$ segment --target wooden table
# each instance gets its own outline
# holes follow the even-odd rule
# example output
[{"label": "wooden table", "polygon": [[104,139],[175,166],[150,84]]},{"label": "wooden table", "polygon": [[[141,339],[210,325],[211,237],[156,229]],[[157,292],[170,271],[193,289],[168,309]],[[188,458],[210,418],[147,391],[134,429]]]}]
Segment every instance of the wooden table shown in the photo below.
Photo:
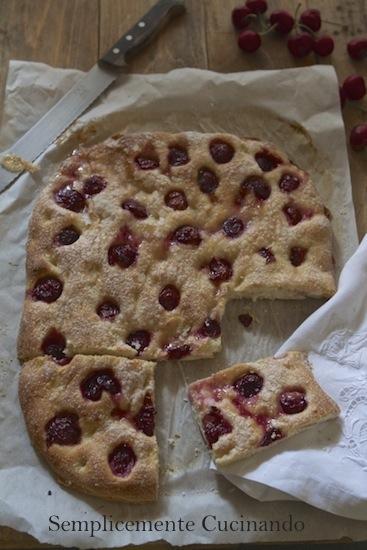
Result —
[{"label": "wooden table", "polygon": [[[5,84],[8,59],[17,59],[39,61],[58,67],[67,67],[88,70],[105,51],[153,4],[155,0],[0,0],[0,87],[1,101]],[[178,67],[192,67],[205,68],[221,72],[243,71],[257,69],[274,69],[312,64],[316,60],[311,56],[303,60],[296,60],[289,54],[284,39],[276,36],[266,36],[262,50],[253,55],[246,54],[238,49],[230,18],[232,8],[242,0],[186,0],[187,14],[174,21],[131,65],[132,72],[148,73],[165,72]],[[367,34],[367,0],[268,0],[271,9],[284,8],[293,12],[299,3],[303,7],[317,7],[321,10],[323,21],[339,22],[339,26],[324,23],[325,32],[333,35],[336,45],[333,56],[322,63],[333,63],[341,81],[352,72],[367,75],[367,60],[352,62],[346,51],[346,40],[354,35]],[[367,153],[350,152],[353,192],[359,235],[361,239],[367,229],[367,199],[366,195]],[[0,528],[0,549],[41,547],[33,538],[6,528]],[[348,129],[367,118],[366,114],[348,104],[344,111],[345,122]]]}]

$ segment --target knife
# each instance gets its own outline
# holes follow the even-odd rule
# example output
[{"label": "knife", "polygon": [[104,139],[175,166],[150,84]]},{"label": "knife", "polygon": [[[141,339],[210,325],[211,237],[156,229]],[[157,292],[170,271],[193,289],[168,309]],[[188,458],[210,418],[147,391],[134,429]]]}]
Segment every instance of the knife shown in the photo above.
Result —
[{"label": "knife", "polygon": [[[147,45],[164,24],[174,17],[185,11],[184,0],[160,0],[124,35],[109,49],[91,70],[87,73],[27,132],[8,150],[2,153],[0,161],[6,164],[5,160],[13,155],[26,163],[31,163],[80,115],[84,112],[99,95],[115,81],[119,74],[118,70],[125,66],[131,57]],[[16,173],[0,166],[0,194],[24,171],[24,166]]]}]

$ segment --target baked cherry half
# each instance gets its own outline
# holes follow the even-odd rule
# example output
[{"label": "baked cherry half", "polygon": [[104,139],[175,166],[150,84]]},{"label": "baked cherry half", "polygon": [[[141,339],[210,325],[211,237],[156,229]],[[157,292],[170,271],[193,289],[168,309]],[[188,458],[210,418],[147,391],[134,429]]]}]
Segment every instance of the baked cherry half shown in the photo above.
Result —
[{"label": "baked cherry half", "polygon": [[53,444],[56,444],[64,446],[80,444],[82,433],[79,424],[79,418],[77,414],[64,411],[62,411],[49,420],[45,426],[46,442],[47,447],[49,447]]},{"label": "baked cherry half", "polygon": [[223,226],[222,224],[222,229],[226,236],[230,238],[236,238],[240,236],[243,232],[245,228],[245,225],[241,219],[236,217],[231,217],[224,221]]},{"label": "baked cherry half", "polygon": [[81,392],[84,398],[93,401],[101,400],[102,392],[105,391],[111,395],[115,395],[121,393],[121,385],[117,378],[114,375],[112,369],[103,369],[91,373],[81,382],[80,387]]},{"label": "baked cherry half", "polygon": [[168,157],[168,161],[171,166],[178,166],[187,164],[189,161],[189,157],[186,149],[183,147],[176,145],[169,147]]},{"label": "baked cherry half", "polygon": [[267,264],[272,263],[276,261],[276,259],[271,249],[272,248],[263,247],[258,250],[258,253],[265,259],[265,263]]},{"label": "baked cherry half", "polygon": [[67,357],[65,353],[66,341],[65,337],[59,332],[55,329],[51,329],[43,340],[41,347],[42,352],[46,355],[51,356],[54,361],[60,365],[64,365],[68,364],[71,360],[71,358]]},{"label": "baked cherry half", "polygon": [[208,267],[209,271],[209,279],[213,281],[214,283],[219,284],[227,281],[232,277],[233,273],[232,266],[229,261],[223,258],[217,258],[215,257],[210,260]]},{"label": "baked cherry half", "polygon": [[297,267],[303,263],[305,261],[307,253],[307,249],[306,249],[302,247],[292,247],[290,250],[289,256],[290,262],[291,262],[293,266]]},{"label": "baked cherry half", "polygon": [[120,230],[114,244],[111,245],[108,251],[108,261],[110,265],[117,265],[122,268],[127,268],[133,264],[134,264],[137,258],[138,254],[139,241],[131,232],[128,227],[124,226]]},{"label": "baked cherry half", "polygon": [[179,304],[180,300],[180,291],[173,285],[166,285],[160,292],[158,300],[160,304],[165,310],[170,311],[174,310]]},{"label": "baked cherry half", "polygon": [[108,462],[111,470],[114,475],[120,477],[125,477],[129,475],[134,467],[137,460],[136,454],[135,453],[130,445],[126,443],[122,443],[114,448],[108,456]]},{"label": "baked cherry half", "polygon": [[296,175],[292,173],[284,173],[280,178],[278,183],[279,187],[283,192],[287,192],[288,193],[293,191],[297,189],[299,186],[301,182],[300,178]]},{"label": "baked cherry half", "polygon": [[223,164],[227,163],[231,161],[233,157],[235,152],[233,146],[229,143],[225,141],[218,139],[214,139],[216,140],[212,140],[209,146],[210,153],[214,161],[219,164]]},{"label": "baked cherry half", "polygon": [[188,245],[199,246],[202,240],[200,233],[200,231],[197,227],[189,225],[182,225],[176,229],[173,233],[171,238],[171,242],[175,242],[179,244]]},{"label": "baked cherry half", "polygon": [[122,208],[129,211],[136,219],[146,219],[148,216],[148,214],[145,206],[138,201],[132,198],[128,198],[130,199],[125,200],[121,205]]},{"label": "baked cherry half", "polygon": [[248,193],[246,192],[252,191],[257,199],[261,201],[268,199],[271,193],[271,188],[269,184],[260,176],[254,176],[256,175],[247,177],[242,183],[240,189],[240,193],[243,197]]},{"label": "baked cherry half", "polygon": [[35,285],[33,289],[31,294],[33,299],[38,301],[42,301],[48,303],[54,302],[59,298],[62,293],[63,289],[63,285],[61,281],[55,277],[45,277],[38,280]]},{"label": "baked cherry half", "polygon": [[308,404],[307,399],[306,401],[305,391],[300,389],[296,389],[292,390],[284,391],[280,396],[279,400],[281,409],[284,413],[289,414],[297,414],[305,410]]},{"label": "baked cherry half", "polygon": [[283,208],[283,212],[286,217],[287,220],[289,225],[294,226],[301,222],[303,218],[303,215],[301,211],[298,207],[293,204],[286,204]]},{"label": "baked cherry half", "polygon": [[264,435],[263,436],[260,442],[260,446],[264,447],[269,445],[282,438],[283,438],[283,434],[280,429],[274,427],[269,424],[269,425],[265,427]]},{"label": "baked cherry half", "polygon": [[61,230],[56,236],[54,241],[57,246],[68,246],[72,244],[78,240],[80,236],[80,234],[78,230],[73,226],[69,226]]},{"label": "baked cherry half", "polygon": [[209,317],[204,320],[204,321],[202,325],[198,331],[198,336],[210,338],[218,338],[221,334],[221,327],[219,322],[215,319],[209,318]]},{"label": "baked cherry half", "polygon": [[165,203],[166,205],[174,210],[185,210],[188,206],[188,204],[186,196],[184,192],[180,190],[170,190],[165,196]]},{"label": "baked cherry half", "polygon": [[255,154],[255,159],[257,163],[263,172],[268,172],[273,170],[280,164],[282,164],[282,160],[278,157],[268,151],[264,149],[260,151]]},{"label": "baked cherry half", "polygon": [[213,171],[208,168],[201,168],[198,172],[197,179],[198,185],[201,191],[206,194],[210,194],[214,192],[217,188],[219,184],[219,179]]},{"label": "baked cherry half", "polygon": [[142,170],[151,170],[155,169],[159,167],[159,158],[155,155],[154,154],[146,155],[141,154],[136,157],[135,158],[135,162],[138,167]]},{"label": "baked cherry half", "polygon": [[264,381],[263,377],[258,374],[254,372],[249,372],[235,381],[233,384],[234,389],[244,398],[251,398],[258,394],[262,390]]},{"label": "baked cherry half", "polygon": [[126,344],[136,350],[138,355],[142,353],[149,345],[151,340],[151,335],[148,331],[144,330],[137,330],[130,333],[126,339]]},{"label": "baked cherry half", "polygon": [[166,352],[169,359],[178,360],[187,356],[191,354],[192,350],[191,346],[187,344],[180,344],[176,342],[173,342],[166,344],[163,348],[165,352]]},{"label": "baked cherry half", "polygon": [[107,184],[107,182],[102,176],[96,175],[94,175],[84,180],[83,187],[83,191],[85,196],[88,197],[99,193],[104,190]]},{"label": "baked cherry half", "polygon": [[54,194],[54,198],[56,203],[63,208],[79,213],[85,208],[86,201],[84,196],[72,187],[72,182],[69,182],[57,190]]},{"label": "baked cherry half", "polygon": [[97,313],[98,315],[102,320],[113,321],[118,314],[120,313],[120,309],[117,303],[111,300],[107,300],[107,301],[101,303],[97,308]]},{"label": "baked cherry half", "polygon": [[202,425],[205,436],[210,447],[217,442],[220,437],[226,434],[231,433],[233,428],[229,421],[226,420],[219,409],[213,406],[212,406],[209,412],[204,415],[202,419]]},{"label": "baked cherry half", "polygon": [[155,417],[156,411],[150,394],[145,394],[144,401],[138,413],[134,418],[134,422],[135,426],[138,430],[143,432],[147,436],[154,436],[155,421]]}]

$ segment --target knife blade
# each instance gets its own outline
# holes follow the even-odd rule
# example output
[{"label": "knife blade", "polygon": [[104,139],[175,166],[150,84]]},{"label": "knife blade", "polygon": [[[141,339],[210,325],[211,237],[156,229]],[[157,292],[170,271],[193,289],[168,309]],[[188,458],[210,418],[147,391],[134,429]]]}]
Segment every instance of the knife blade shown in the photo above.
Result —
[{"label": "knife blade", "polygon": [[[119,74],[118,70],[127,65],[131,57],[147,45],[156,34],[169,20],[185,11],[184,0],[160,0],[99,59],[96,65],[77,82],[47,113],[10,148],[1,154],[2,160],[12,155],[30,163],[36,160],[41,153],[79,116],[88,108],[95,99],[115,81]],[[0,193],[7,189],[19,176],[25,170],[14,173],[0,166]]]}]

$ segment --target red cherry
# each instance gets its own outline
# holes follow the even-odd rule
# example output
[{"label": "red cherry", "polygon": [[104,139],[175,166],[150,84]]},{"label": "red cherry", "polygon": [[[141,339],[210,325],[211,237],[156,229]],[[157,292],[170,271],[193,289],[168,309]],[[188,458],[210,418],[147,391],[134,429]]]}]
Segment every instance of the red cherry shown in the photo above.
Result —
[{"label": "red cherry", "polygon": [[263,377],[254,372],[250,372],[241,377],[235,381],[233,385],[236,391],[243,397],[247,398],[251,398],[258,394],[262,390],[264,381]]},{"label": "red cherry", "polygon": [[120,313],[120,310],[119,305],[112,301],[107,301],[100,304],[97,309],[97,313],[102,320],[104,320],[113,321],[116,316]]},{"label": "red cherry", "polygon": [[177,228],[174,232],[172,236],[172,242],[176,242],[180,244],[188,245],[199,246],[201,242],[201,237],[199,229],[196,227],[188,225],[184,225]]},{"label": "red cherry", "polygon": [[198,332],[198,336],[205,337],[214,338],[218,338],[221,334],[221,328],[220,323],[216,320],[208,317],[203,323]]},{"label": "red cherry", "polygon": [[207,168],[201,168],[198,172],[197,179],[200,190],[204,193],[209,194],[215,191],[219,184],[219,180],[214,172]]},{"label": "red cherry", "polygon": [[210,261],[209,266],[209,279],[218,284],[227,281],[232,277],[233,273],[232,267],[230,263],[226,260],[222,258],[214,258]]},{"label": "red cherry", "polygon": [[283,412],[287,414],[297,414],[301,412],[306,409],[308,403],[305,397],[305,391],[294,390],[292,391],[287,391],[282,393],[280,397],[280,405]]},{"label": "red cherry", "polygon": [[214,161],[219,164],[223,164],[227,163],[231,161],[233,157],[235,152],[233,146],[229,143],[226,142],[219,139],[214,139],[209,145],[210,153]]},{"label": "red cherry", "polygon": [[80,236],[80,234],[77,229],[76,229],[72,226],[70,226],[65,228],[58,234],[57,234],[54,241],[57,246],[67,246],[72,244],[78,240]]},{"label": "red cherry", "polygon": [[178,166],[187,164],[189,161],[189,157],[187,151],[187,150],[182,147],[176,146],[171,146],[170,148],[169,146],[168,160],[169,164],[173,166]]},{"label": "red cherry", "polygon": [[60,296],[63,290],[63,286],[62,282],[58,279],[54,277],[45,277],[39,280],[38,280],[32,291],[32,298],[35,300],[42,301],[47,303],[51,303],[57,300]]},{"label": "red cherry", "polygon": [[179,305],[180,299],[180,291],[173,285],[166,285],[161,291],[159,295],[159,302],[164,309],[168,311],[172,311]]},{"label": "red cherry", "polygon": [[353,128],[350,135],[350,144],[352,148],[356,151],[360,151],[367,146],[367,125],[365,122],[364,124],[360,124],[354,127]]},{"label": "red cherry", "polygon": [[246,313],[244,314],[240,314],[238,317],[239,321],[245,328],[249,328],[251,325],[253,321],[253,317],[250,314]]},{"label": "red cherry", "polygon": [[150,437],[154,435],[155,421],[154,417],[156,413],[154,405],[151,397],[148,393],[144,398],[144,401],[138,413],[134,418],[134,423],[137,430],[142,431],[146,435]]},{"label": "red cherry", "polygon": [[282,160],[266,150],[262,150],[255,154],[255,159],[262,171],[266,172],[271,171],[276,168],[280,164],[282,164]]},{"label": "red cherry", "polygon": [[42,342],[41,349],[44,354],[51,356],[54,361],[60,365],[64,365],[68,364],[72,360],[68,357],[67,357],[64,351],[66,346],[66,339],[61,333],[54,329],[51,329]]},{"label": "red cherry", "polygon": [[81,382],[80,387],[81,392],[84,398],[93,401],[97,401],[101,399],[103,390],[111,395],[115,395],[121,393],[121,385],[117,378],[114,375],[112,369],[104,369],[92,373],[89,375]]},{"label": "red cherry", "polygon": [[314,40],[308,33],[304,32],[299,34],[290,36],[287,43],[287,47],[292,55],[297,58],[301,58],[306,56],[312,51],[313,47]]},{"label": "red cherry", "polygon": [[210,447],[217,442],[220,437],[228,433],[231,433],[233,428],[229,421],[226,420],[219,409],[213,406],[212,406],[210,410],[202,419],[202,424],[204,433]]},{"label": "red cherry", "polygon": [[185,210],[188,206],[187,200],[186,196],[184,192],[179,190],[173,190],[168,192],[165,196],[165,203],[166,205],[174,210]]},{"label": "red cherry", "polygon": [[84,209],[85,205],[85,198],[82,194],[75,190],[72,186],[72,182],[69,182],[55,192],[54,197],[57,204],[62,207],[78,213]]},{"label": "red cherry", "polygon": [[190,345],[186,344],[180,344],[173,342],[170,343],[164,346],[164,350],[169,358],[174,360],[178,360],[184,357],[189,355],[192,351],[192,349]]},{"label": "red cherry", "polygon": [[269,184],[260,176],[249,176],[242,182],[240,191],[242,195],[246,195],[247,191],[252,190],[255,196],[259,200],[264,200],[268,199],[271,193],[271,188]]},{"label": "red cherry", "polygon": [[145,330],[136,330],[128,335],[126,339],[126,343],[131,347],[136,350],[138,355],[146,349],[149,345],[151,340],[151,336],[149,332]]},{"label": "red cherry", "polygon": [[107,184],[106,180],[102,177],[97,175],[93,175],[85,180],[83,184],[83,191],[85,195],[85,196],[89,197],[93,195],[97,194],[104,190]]},{"label": "red cherry", "polygon": [[265,263],[267,264],[272,263],[276,261],[276,259],[271,249],[272,248],[268,248],[264,247],[260,249],[259,248],[258,253],[265,259]]},{"label": "red cherry", "polygon": [[366,56],[367,54],[367,37],[363,37],[361,38],[354,38],[349,41],[347,45],[347,49],[350,56],[354,59],[359,60]]},{"label": "red cherry", "polygon": [[151,156],[139,155],[135,158],[135,162],[140,169],[143,170],[151,170],[155,169],[159,167],[159,161],[158,157],[154,156]]},{"label": "red cherry", "polygon": [[248,7],[244,6],[238,6],[233,9],[232,14],[232,22],[234,26],[237,30],[242,30],[247,27],[251,20],[252,19],[247,16],[252,13],[250,9]]},{"label": "red cherry", "polygon": [[260,446],[267,446],[282,438],[284,436],[283,435],[280,429],[273,427],[270,425],[265,428],[265,432],[262,439],[260,443]]},{"label": "red cherry", "polygon": [[290,250],[289,259],[293,266],[297,267],[302,264],[305,260],[307,252],[307,249],[306,249],[302,247],[292,247]]},{"label": "red cherry", "polygon": [[343,109],[345,105],[347,98],[346,94],[342,86],[339,86],[339,93],[341,109]]},{"label": "red cherry", "polygon": [[284,10],[276,10],[271,13],[270,18],[270,22],[272,26],[275,25],[275,30],[282,34],[287,34],[291,31],[293,27],[295,22],[293,17],[288,11]]},{"label": "red cherry", "polygon": [[148,216],[148,214],[145,206],[136,200],[132,198],[131,198],[124,201],[121,206],[123,209],[127,210],[137,219],[146,219]]},{"label": "red cherry", "polygon": [[321,15],[319,10],[315,9],[308,9],[304,11],[303,11],[300,16],[300,23],[301,23],[306,26],[311,30],[315,32],[319,31],[321,27]]},{"label": "red cherry", "polygon": [[324,35],[319,37],[315,38],[313,45],[313,49],[314,53],[322,57],[325,57],[330,55],[333,51],[335,46],[334,41],[332,37],[328,35]]},{"label": "red cherry", "polygon": [[284,173],[279,180],[278,184],[281,191],[289,193],[297,189],[301,183],[299,177],[294,174],[290,173]]},{"label": "red cherry", "polygon": [[366,92],[366,87],[365,82],[363,77],[359,75],[349,75],[344,81],[342,86],[347,99],[352,100],[360,100],[365,96]]},{"label": "red cherry", "polygon": [[222,229],[226,236],[230,238],[236,238],[240,236],[243,232],[245,228],[245,226],[241,219],[240,219],[236,217],[231,217],[224,221],[223,226],[222,224]]},{"label": "red cherry", "polygon": [[113,245],[109,248],[108,253],[108,261],[110,265],[117,265],[122,268],[127,268],[134,264],[138,255],[136,246],[131,243],[124,244]]},{"label": "red cherry", "polygon": [[261,36],[257,32],[250,30],[244,30],[238,37],[238,44],[239,48],[248,53],[252,53],[259,49],[261,45]]},{"label": "red cherry", "polygon": [[108,462],[111,470],[113,474],[119,477],[124,477],[128,476],[131,472],[136,462],[137,458],[131,446],[126,443],[122,443],[116,447],[108,456]]},{"label": "red cherry", "polygon": [[61,412],[48,421],[45,427],[46,437],[46,444],[49,448],[52,444],[56,444],[64,446],[75,445],[80,443],[82,433],[79,424],[79,418],[76,413]]},{"label": "red cherry", "polygon": [[268,6],[266,0],[247,0],[246,3],[246,7],[252,12],[250,13],[258,14],[266,12],[268,8]]}]

